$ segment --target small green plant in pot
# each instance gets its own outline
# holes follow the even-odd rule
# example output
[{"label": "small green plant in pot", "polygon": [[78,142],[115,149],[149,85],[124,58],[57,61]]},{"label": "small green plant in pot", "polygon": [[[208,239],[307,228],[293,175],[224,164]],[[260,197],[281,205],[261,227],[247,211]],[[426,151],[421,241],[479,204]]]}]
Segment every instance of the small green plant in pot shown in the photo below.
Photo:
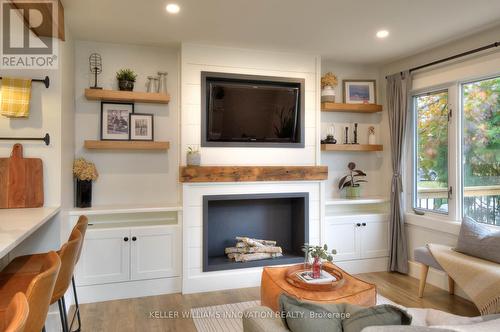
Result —
[{"label": "small green plant in pot", "polygon": [[194,149],[192,147],[188,147],[186,158],[186,162],[188,166],[200,166],[201,162],[201,155],[199,151],[200,150]]},{"label": "small green plant in pot", "polygon": [[353,161],[348,164],[349,173],[340,179],[339,184],[339,189],[341,190],[345,189],[345,194],[346,198],[356,198],[360,197],[360,183],[366,182],[368,181],[361,179],[367,175],[363,171],[356,169],[356,165]]},{"label": "small green plant in pot", "polygon": [[118,81],[119,90],[124,91],[133,91],[134,85],[135,80],[136,82],[137,75],[133,70],[126,68],[127,69],[123,69],[119,70],[116,74],[116,77]]},{"label": "small green plant in pot", "polygon": [[307,265],[310,256],[313,258],[312,269],[312,277],[316,279],[321,277],[321,273],[322,261],[325,260],[331,263],[333,260],[333,255],[337,254],[337,251],[333,248],[329,253],[327,243],[322,246],[312,246],[306,243],[302,248],[302,250],[305,254],[305,264]]}]

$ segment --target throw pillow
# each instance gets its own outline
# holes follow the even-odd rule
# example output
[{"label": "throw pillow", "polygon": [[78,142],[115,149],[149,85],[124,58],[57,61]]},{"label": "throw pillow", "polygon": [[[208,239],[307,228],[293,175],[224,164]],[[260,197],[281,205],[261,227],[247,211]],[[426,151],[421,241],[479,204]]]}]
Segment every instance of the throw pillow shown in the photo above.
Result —
[{"label": "throw pillow", "polygon": [[405,311],[395,306],[387,304],[365,308],[357,306],[346,304],[345,313],[350,314],[349,318],[345,318],[342,322],[343,332],[358,332],[362,330],[366,327],[374,326],[395,325],[411,325],[412,317]]},{"label": "throw pillow", "polygon": [[500,230],[495,231],[489,226],[479,223],[466,216],[462,222],[457,244],[455,250],[462,253],[498,263],[500,263]]}]

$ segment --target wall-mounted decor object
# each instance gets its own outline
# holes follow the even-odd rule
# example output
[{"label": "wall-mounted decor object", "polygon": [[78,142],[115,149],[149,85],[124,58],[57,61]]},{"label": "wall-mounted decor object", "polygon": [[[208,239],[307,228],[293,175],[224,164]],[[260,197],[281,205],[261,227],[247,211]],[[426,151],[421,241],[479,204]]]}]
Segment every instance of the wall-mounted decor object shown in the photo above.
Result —
[{"label": "wall-mounted decor object", "polygon": [[79,158],[74,160],[73,167],[73,174],[76,180],[75,206],[81,208],[86,208],[91,207],[92,203],[92,182],[97,180],[98,176],[98,173],[94,163],[88,161],[83,158]]},{"label": "wall-mounted decor object", "polygon": [[31,208],[42,207],[44,203],[43,170],[43,164],[41,159],[37,158],[23,158],[23,146],[18,143],[13,146],[10,157],[6,158],[0,158],[0,208]]},{"label": "wall-mounted decor object", "polygon": [[371,126],[368,129],[368,144],[372,145],[376,145],[375,127]]},{"label": "wall-mounted decor object", "polygon": [[101,89],[103,88],[98,86],[98,74],[102,73],[102,59],[100,54],[96,53],[92,53],[89,57],[89,63],[90,71],[94,76],[94,86],[90,87],[92,89]]},{"label": "wall-mounted decor object", "polygon": [[376,80],[343,80],[344,103],[353,104],[376,104]]},{"label": "wall-mounted decor object", "polygon": [[339,184],[339,189],[341,190],[345,189],[345,198],[356,198],[360,197],[360,183],[366,182],[368,181],[359,178],[367,176],[364,172],[356,168],[356,164],[353,162],[349,162],[348,167],[349,173],[340,179]]},{"label": "wall-mounted decor object", "polygon": [[153,114],[129,113],[130,133],[130,140],[137,140],[154,141],[154,129]]},{"label": "wall-mounted decor object", "polygon": [[129,136],[130,120],[129,115],[134,112],[134,103],[128,103],[106,102],[101,102],[101,140],[129,140]]},{"label": "wall-mounted decor object", "polygon": [[164,94],[167,94],[167,78],[168,72],[162,71],[160,71],[156,74],[158,74],[158,87],[156,92]]},{"label": "wall-mounted decor object", "polygon": [[335,89],[338,83],[337,77],[332,73],[328,71],[321,79],[321,102],[330,102],[334,103],[335,101]]},{"label": "wall-mounted decor object", "polygon": [[188,147],[188,149],[186,157],[186,164],[189,166],[200,166],[201,162],[201,154],[199,150],[197,149],[193,149],[192,147]]},{"label": "wall-mounted decor object", "polygon": [[116,77],[118,81],[119,90],[124,91],[133,91],[135,82],[137,77],[137,74],[132,70],[127,68],[119,70],[116,74]]}]

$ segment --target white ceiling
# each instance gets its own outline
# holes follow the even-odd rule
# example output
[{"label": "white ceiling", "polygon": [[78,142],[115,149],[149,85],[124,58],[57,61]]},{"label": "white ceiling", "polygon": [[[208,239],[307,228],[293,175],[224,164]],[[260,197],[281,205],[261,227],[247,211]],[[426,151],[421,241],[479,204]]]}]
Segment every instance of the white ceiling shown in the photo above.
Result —
[{"label": "white ceiling", "polygon": [[[368,64],[386,62],[424,50],[473,33],[500,23],[500,0],[272,0],[63,0],[67,25],[76,39],[148,45],[170,45],[182,42],[195,42],[240,47],[312,53],[334,60]],[[170,1],[180,4],[181,10],[177,15],[166,14],[165,7]],[[390,36],[383,40],[376,39],[375,34],[378,29],[390,30]]]}]

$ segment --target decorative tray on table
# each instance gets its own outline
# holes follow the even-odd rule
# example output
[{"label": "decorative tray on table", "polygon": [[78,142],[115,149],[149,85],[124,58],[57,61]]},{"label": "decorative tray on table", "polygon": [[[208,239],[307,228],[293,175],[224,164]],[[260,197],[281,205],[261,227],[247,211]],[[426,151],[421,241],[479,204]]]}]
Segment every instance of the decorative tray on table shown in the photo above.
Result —
[{"label": "decorative tray on table", "polygon": [[286,277],[287,282],[294,286],[305,290],[314,291],[331,291],[336,289],[342,286],[345,281],[342,272],[331,265],[326,264],[321,269],[333,278],[324,282],[319,282],[311,281],[309,282],[305,281],[302,275],[306,272],[312,271],[310,265],[305,268],[303,264],[299,265],[293,266],[288,269]]}]

